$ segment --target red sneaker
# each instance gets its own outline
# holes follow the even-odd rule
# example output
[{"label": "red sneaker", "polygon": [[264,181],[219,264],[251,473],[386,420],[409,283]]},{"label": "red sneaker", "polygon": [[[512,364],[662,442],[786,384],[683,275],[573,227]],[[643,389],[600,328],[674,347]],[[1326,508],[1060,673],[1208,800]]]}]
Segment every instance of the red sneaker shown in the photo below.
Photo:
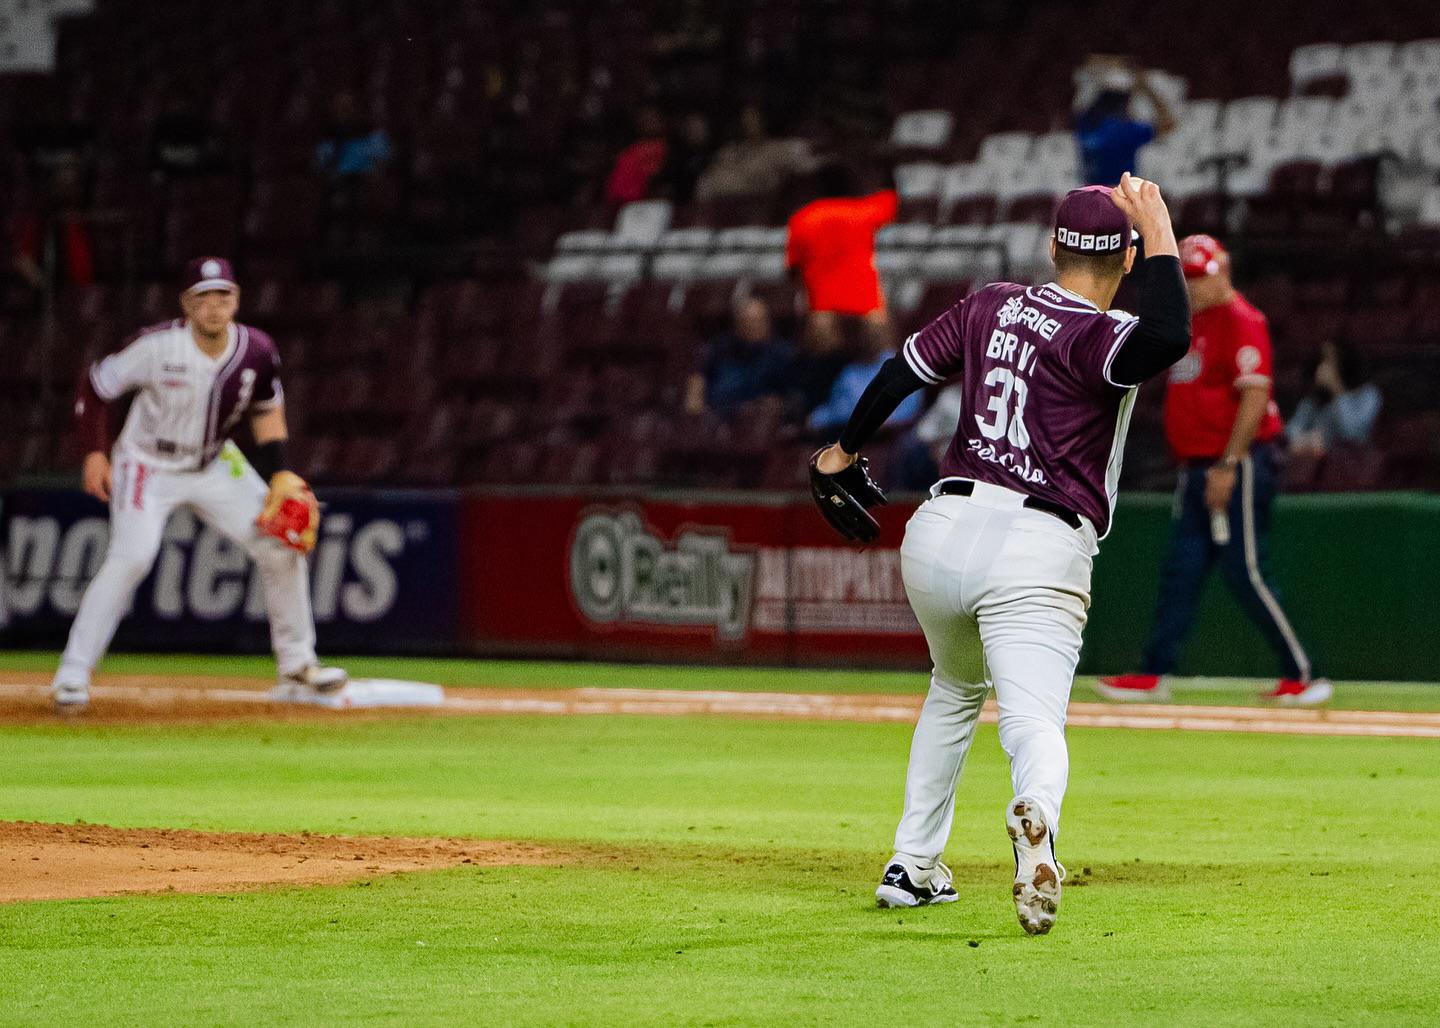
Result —
[{"label": "red sneaker", "polygon": [[1102,698],[1115,702],[1167,702],[1171,698],[1167,680],[1161,676],[1142,674],[1128,674],[1119,676],[1101,677],[1094,687]]},{"label": "red sneaker", "polygon": [[1333,696],[1333,685],[1324,678],[1305,682],[1283,678],[1272,691],[1263,695],[1261,699],[1286,706],[1312,707],[1322,705],[1330,701]]}]

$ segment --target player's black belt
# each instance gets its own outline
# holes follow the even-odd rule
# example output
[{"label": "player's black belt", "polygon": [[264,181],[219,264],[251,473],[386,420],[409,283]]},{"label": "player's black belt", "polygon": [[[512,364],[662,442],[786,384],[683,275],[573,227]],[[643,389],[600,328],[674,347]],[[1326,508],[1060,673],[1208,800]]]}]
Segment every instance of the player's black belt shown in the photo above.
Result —
[{"label": "player's black belt", "polygon": [[[1033,496],[1026,496],[1021,506],[1048,514],[1060,520],[1074,529],[1079,530],[1083,525],[1079,514],[1059,504]],[[938,489],[938,495],[969,496],[973,494],[975,484],[972,480],[951,478],[940,482]]]}]

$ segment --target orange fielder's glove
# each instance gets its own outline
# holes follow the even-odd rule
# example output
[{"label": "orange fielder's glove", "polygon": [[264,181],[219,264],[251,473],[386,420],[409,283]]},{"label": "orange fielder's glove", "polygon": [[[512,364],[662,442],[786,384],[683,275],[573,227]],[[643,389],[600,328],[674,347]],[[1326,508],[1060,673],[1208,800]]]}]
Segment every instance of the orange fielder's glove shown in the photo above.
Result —
[{"label": "orange fielder's glove", "polygon": [[255,523],[258,530],[263,534],[275,537],[285,545],[303,554],[309,554],[315,547],[320,517],[319,505],[307,483],[295,473],[281,470],[272,476],[265,504]]}]

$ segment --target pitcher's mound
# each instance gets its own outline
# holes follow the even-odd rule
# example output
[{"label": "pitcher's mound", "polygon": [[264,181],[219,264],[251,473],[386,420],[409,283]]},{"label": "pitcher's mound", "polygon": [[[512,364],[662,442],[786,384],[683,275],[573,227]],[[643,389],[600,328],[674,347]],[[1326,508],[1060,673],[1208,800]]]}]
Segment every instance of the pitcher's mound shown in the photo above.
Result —
[{"label": "pitcher's mound", "polygon": [[539,865],[559,862],[559,855],[538,846],[517,842],[430,838],[354,837],[302,834],[215,833],[175,829],[124,829],[85,824],[54,824],[0,821],[0,903],[21,901],[161,892],[205,893],[238,891],[276,885],[332,884],[394,872],[434,869],[463,865]]}]

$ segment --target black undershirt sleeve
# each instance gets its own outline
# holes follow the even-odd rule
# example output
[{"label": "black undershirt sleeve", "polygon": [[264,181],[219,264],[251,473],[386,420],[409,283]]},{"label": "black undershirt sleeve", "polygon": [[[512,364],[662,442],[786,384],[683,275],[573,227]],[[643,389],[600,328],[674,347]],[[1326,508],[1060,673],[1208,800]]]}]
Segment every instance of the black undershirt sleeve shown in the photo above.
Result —
[{"label": "black undershirt sleeve", "polygon": [[864,391],[839,438],[839,444],[846,453],[856,454],[873,436],[891,415],[902,401],[925,384],[902,358],[895,356],[886,361]]},{"label": "black undershirt sleeve", "polygon": [[277,439],[264,443],[257,444],[254,451],[252,465],[266,483],[279,471],[287,469],[286,440]]},{"label": "black undershirt sleeve", "polygon": [[1191,338],[1191,320],[1188,296],[1179,259],[1171,254],[1148,257],[1141,266],[1142,280],[1137,313],[1139,321],[1113,357],[1109,371],[1110,381],[1121,386],[1137,385],[1179,361],[1189,349]]}]

